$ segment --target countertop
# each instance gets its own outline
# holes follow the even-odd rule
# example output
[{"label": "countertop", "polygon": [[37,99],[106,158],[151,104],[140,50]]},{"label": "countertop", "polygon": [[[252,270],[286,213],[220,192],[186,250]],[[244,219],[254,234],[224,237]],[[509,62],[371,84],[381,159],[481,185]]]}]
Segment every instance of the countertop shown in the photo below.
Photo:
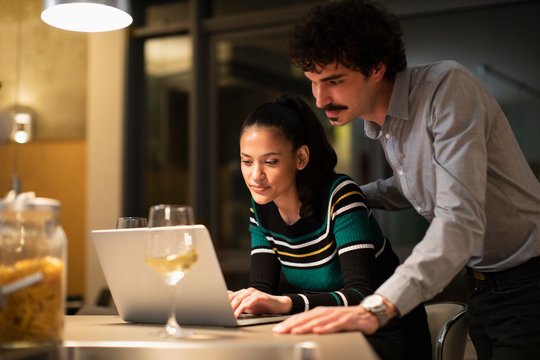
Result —
[{"label": "countertop", "polygon": [[353,358],[367,360],[377,360],[378,358],[363,335],[358,332],[347,332],[324,335],[279,335],[272,332],[272,324],[232,328],[189,327],[195,333],[186,339],[166,340],[151,334],[163,325],[138,324],[128,323],[113,315],[74,315],[65,317],[64,345],[45,354],[45,350],[36,349],[0,351],[0,359],[50,359],[75,360],[98,359],[158,360],[175,358],[185,360],[190,359],[219,360],[234,359],[294,359],[305,360],[346,359]]}]

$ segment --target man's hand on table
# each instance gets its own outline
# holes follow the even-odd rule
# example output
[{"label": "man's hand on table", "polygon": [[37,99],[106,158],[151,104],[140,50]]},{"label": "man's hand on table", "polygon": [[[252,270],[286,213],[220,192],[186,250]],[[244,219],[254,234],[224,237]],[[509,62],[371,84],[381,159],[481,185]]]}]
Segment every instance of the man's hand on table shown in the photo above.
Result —
[{"label": "man's hand on table", "polygon": [[[367,335],[375,333],[379,327],[379,323],[377,317],[373,314],[365,310],[361,305],[348,307],[318,307],[309,311],[297,314],[280,323],[273,328],[274,332],[281,334],[291,333],[292,334],[302,334],[309,333],[324,334],[342,331],[360,331]],[[387,308],[387,313],[389,318],[396,316],[397,311],[394,305],[385,299],[385,304]]]}]

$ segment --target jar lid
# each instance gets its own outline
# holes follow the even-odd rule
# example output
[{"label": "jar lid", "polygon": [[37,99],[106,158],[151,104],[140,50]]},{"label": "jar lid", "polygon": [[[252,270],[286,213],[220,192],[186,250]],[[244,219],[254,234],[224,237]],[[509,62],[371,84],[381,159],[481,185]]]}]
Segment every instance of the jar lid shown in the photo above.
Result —
[{"label": "jar lid", "polygon": [[35,197],[35,192],[26,192],[15,195],[14,192],[10,192],[4,199],[0,200],[0,211],[22,211],[43,210],[58,211],[60,208],[60,203],[58,200],[49,198]]}]

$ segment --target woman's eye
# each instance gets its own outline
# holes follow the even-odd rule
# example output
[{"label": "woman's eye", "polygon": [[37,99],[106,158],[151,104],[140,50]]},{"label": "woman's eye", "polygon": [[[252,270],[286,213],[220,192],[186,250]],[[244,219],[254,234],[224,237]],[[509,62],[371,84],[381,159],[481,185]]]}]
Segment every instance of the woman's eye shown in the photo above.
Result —
[{"label": "woman's eye", "polygon": [[278,160],[266,160],[265,163],[269,165],[274,165],[278,163]]},{"label": "woman's eye", "polygon": [[252,161],[250,160],[241,160],[241,163],[245,165],[251,165],[252,163]]}]

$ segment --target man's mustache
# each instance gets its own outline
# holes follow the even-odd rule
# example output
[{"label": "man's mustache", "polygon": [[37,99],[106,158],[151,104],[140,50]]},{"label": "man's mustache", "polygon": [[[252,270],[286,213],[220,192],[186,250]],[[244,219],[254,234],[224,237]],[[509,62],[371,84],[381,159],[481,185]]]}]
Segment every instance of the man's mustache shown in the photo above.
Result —
[{"label": "man's mustache", "polygon": [[340,105],[328,104],[330,105],[325,106],[324,109],[326,111],[343,110],[349,109],[346,107],[348,106]]}]

